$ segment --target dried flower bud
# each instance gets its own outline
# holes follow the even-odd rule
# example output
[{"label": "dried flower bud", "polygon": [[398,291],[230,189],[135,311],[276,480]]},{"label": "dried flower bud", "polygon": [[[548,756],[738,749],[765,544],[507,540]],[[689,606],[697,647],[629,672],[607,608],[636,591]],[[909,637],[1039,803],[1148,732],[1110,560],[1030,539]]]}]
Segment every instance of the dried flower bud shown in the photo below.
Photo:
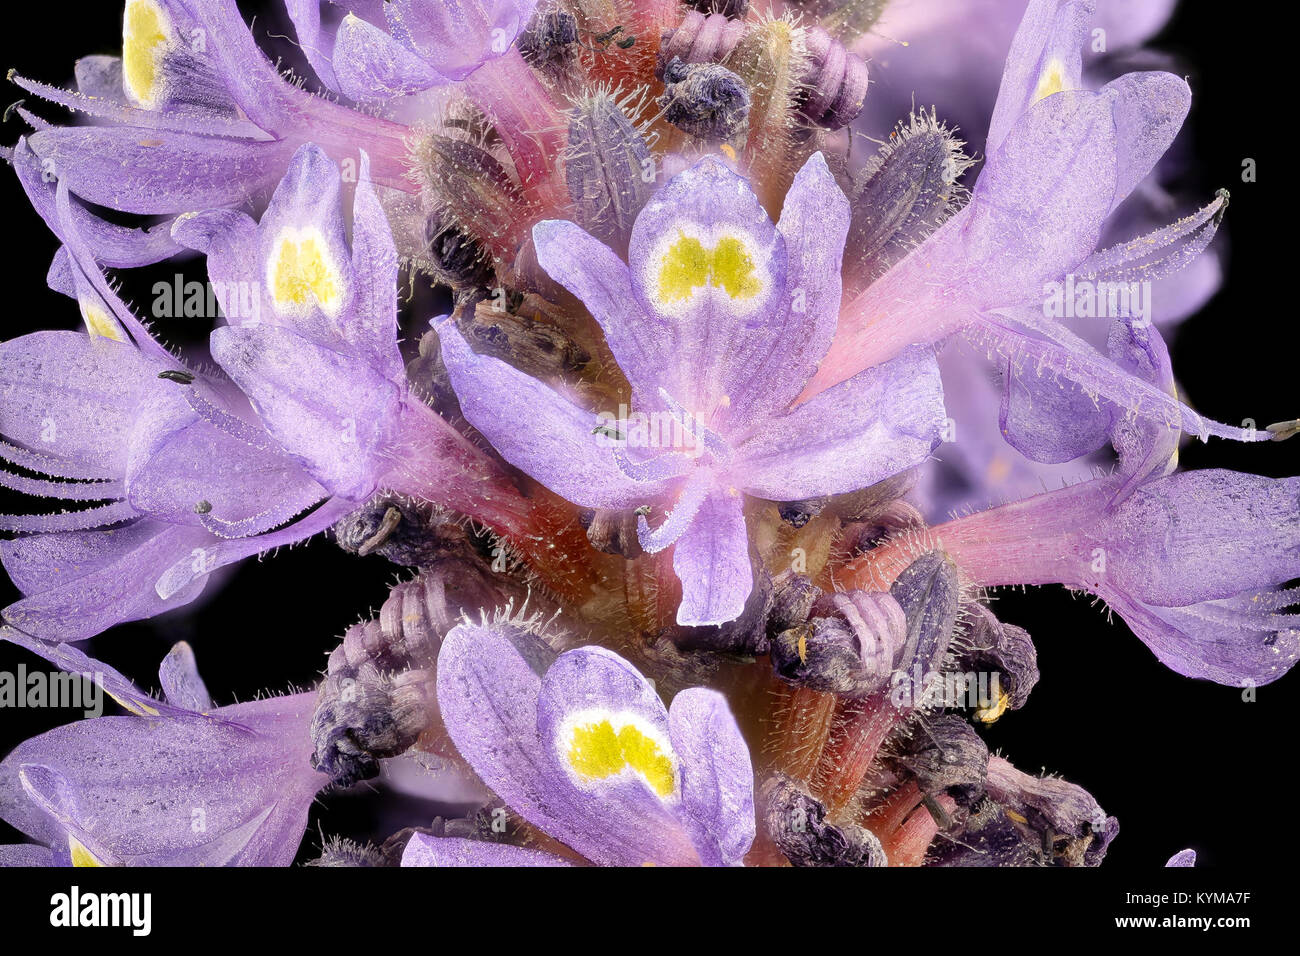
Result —
[{"label": "dried flower bud", "polygon": [[382,675],[373,664],[362,665],[354,677],[328,676],[320,686],[316,711],[313,715],[310,730],[314,746],[311,762],[313,768],[329,775],[335,784],[344,787],[378,775],[380,758],[400,755],[412,746],[437,714],[433,671],[422,669],[405,671],[395,675]]},{"label": "dried flower bud", "polygon": [[917,725],[913,732],[899,747],[893,763],[914,777],[921,791],[928,795],[949,792],[963,806],[969,806],[984,793],[989,755],[987,745],[964,719],[954,715],[941,715]]},{"label": "dried flower bud", "polygon": [[960,593],[956,566],[945,553],[933,551],[918,558],[899,575],[889,592],[903,609],[907,623],[906,644],[897,659],[897,667],[908,672],[918,669],[924,674],[933,670],[946,653],[955,628],[960,604]]},{"label": "dried flower bud", "polygon": [[[417,144],[414,154],[417,162],[415,173],[421,182],[423,201],[426,208],[433,211],[441,228],[430,235],[440,235],[443,228],[454,226],[490,254],[502,257],[513,257],[521,239],[517,212],[523,200],[515,182],[502,164],[490,153],[479,145],[450,135],[431,134]],[[452,250],[457,262],[465,258],[457,244]]]},{"label": "dried flower bud", "polygon": [[578,101],[571,115],[564,166],[567,188],[574,205],[575,220],[589,232],[612,247],[621,250],[626,247],[633,222],[653,188],[656,176],[655,161],[642,131],[632,120],[623,104],[607,91],[599,91]]},{"label": "dried flower bud", "polygon": [[445,216],[435,214],[427,219],[425,252],[420,261],[436,282],[458,291],[485,287],[491,282],[493,266],[480,245],[457,226],[444,223]]},{"label": "dried flower bud", "polygon": [[784,631],[772,641],[770,649],[773,665],[778,675],[789,683],[852,697],[865,697],[884,687],[895,667],[896,656],[906,640],[906,621],[901,607],[889,593],[854,591],[824,595],[817,601],[807,624]]},{"label": "dried flower bud", "polygon": [[688,134],[709,142],[720,142],[735,136],[746,127],[751,106],[750,94],[743,80],[727,68],[714,63],[686,64],[675,57],[667,66],[664,73],[666,88],[658,102],[663,109],[665,119]]},{"label": "dried flower bud", "polygon": [[969,814],[962,832],[954,835],[953,842],[942,841],[934,847],[932,863],[948,866],[1022,866],[1026,865],[1099,866],[1119,828],[1116,819],[1105,814],[1090,795],[1080,787],[1058,778],[1033,776],[1023,773],[1001,758],[991,757],[988,764],[987,795]]},{"label": "dried flower bud", "polygon": [[743,19],[748,11],[749,7],[749,0],[687,0],[687,5],[705,15],[716,14],[733,19]]},{"label": "dried flower bud", "polygon": [[1021,628],[1000,622],[987,607],[976,605],[962,644],[967,645],[959,660],[958,669],[996,673],[1001,694],[997,701],[975,713],[974,718],[985,723],[992,723],[1008,710],[1016,710],[1023,706],[1039,677],[1035,647],[1029,634]]},{"label": "dried flower bud", "polygon": [[805,44],[808,54],[808,62],[803,79],[805,90],[800,106],[802,114],[814,124],[830,130],[836,130],[848,125],[861,113],[867,92],[868,74],[866,63],[857,55],[847,50],[842,43],[819,26],[807,30]]},{"label": "dried flower bud", "polygon": [[868,286],[925,239],[965,203],[966,191],[958,181],[972,161],[963,152],[964,143],[938,121],[935,112],[914,114],[899,126],[857,177],[851,199],[851,218],[848,247],[859,251],[846,266],[846,288],[856,290]]},{"label": "dried flower bud", "polygon": [[796,867],[837,866],[877,867],[887,865],[885,853],[879,841],[871,831],[854,824],[835,825],[828,821],[826,807],[784,774],[775,774],[764,781],[760,794],[763,817],[768,835],[790,862]]},{"label": "dried flower bud", "polygon": [[466,536],[454,523],[433,516],[428,510],[393,496],[381,496],[368,502],[336,523],[333,530],[338,544],[343,550],[364,556],[375,552],[400,565],[416,567],[458,548]]},{"label": "dried flower bud", "polygon": [[805,623],[809,617],[814,603],[823,593],[807,575],[786,569],[772,579],[773,587],[773,602],[768,621],[768,635],[773,637],[783,631]]},{"label": "dried flower bud", "polygon": [[580,520],[587,532],[587,536],[593,547],[605,553],[619,554],[631,559],[640,556],[643,552],[637,534],[637,515],[634,510],[587,509],[580,513]]},{"label": "dried flower bud", "polygon": [[552,9],[538,12],[516,41],[517,48],[526,60],[536,67],[546,69],[564,64],[574,56],[579,39],[578,20],[570,13],[560,9]]},{"label": "dried flower bud", "polygon": [[501,359],[533,377],[547,379],[578,372],[590,362],[591,355],[557,324],[502,309],[497,298],[478,302],[474,311],[458,310],[456,314],[457,327],[476,352]]},{"label": "dried flower bud", "polygon": [[414,392],[443,417],[453,421],[459,419],[462,415],[458,399],[451,384],[450,376],[441,357],[438,334],[431,329],[421,336],[417,356],[407,363],[406,374]]},{"label": "dried flower bud", "polygon": [[794,528],[802,528],[814,517],[820,513],[829,499],[825,497],[778,503],[778,510],[780,517]]},{"label": "dried flower bud", "polygon": [[724,15],[716,13],[706,15],[693,10],[688,12],[677,27],[664,35],[656,65],[656,78],[664,81],[666,68],[675,59],[687,64],[725,62],[746,32],[746,26],[743,21],[730,19]]}]

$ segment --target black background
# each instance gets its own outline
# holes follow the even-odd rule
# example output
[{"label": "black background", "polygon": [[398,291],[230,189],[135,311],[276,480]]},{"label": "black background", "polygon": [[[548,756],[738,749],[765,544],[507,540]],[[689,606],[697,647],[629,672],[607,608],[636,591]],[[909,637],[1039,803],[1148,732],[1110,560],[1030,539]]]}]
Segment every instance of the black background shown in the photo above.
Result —
[{"label": "black background", "polygon": [[[1109,624],[1104,609],[1056,588],[1000,594],[996,610],[1034,635],[1043,677],[1027,707],[992,726],[985,738],[1024,771],[1050,770],[1086,787],[1122,824],[1105,866],[1150,870],[1187,845],[1200,852],[1198,865],[1256,867],[1293,858],[1297,843],[1290,805],[1296,719],[1287,698],[1300,688],[1296,674],[1258,690],[1256,702],[1242,702],[1240,691],[1180,677],[1161,666],[1118,620]],[[1191,121],[1183,133],[1193,160],[1178,187],[1207,198],[1221,185],[1232,192],[1231,210],[1216,242],[1226,253],[1226,284],[1209,306],[1182,326],[1172,342],[1175,370],[1197,410],[1219,420],[1267,423],[1300,415],[1296,394],[1294,310],[1287,291],[1296,274],[1293,243],[1279,229],[1294,207],[1292,119],[1282,95],[1293,86],[1270,72],[1291,61],[1295,22],[1288,5],[1271,5],[1268,14],[1230,5],[1188,0],[1153,45],[1176,56],[1195,93]],[[188,639],[218,703],[313,682],[345,627],[380,604],[397,571],[380,558],[356,559],[320,538],[261,561],[243,562],[201,603],[155,620],[120,626],[86,648],[146,686],[156,686],[156,664],[175,640]],[[49,82],[70,83],[73,59],[88,53],[119,53],[121,5],[113,2],[10,4],[0,42],[0,66]],[[45,288],[44,275],[56,245],[7,170],[0,177],[0,235],[4,236],[1,335],[6,339],[38,329],[80,327],[75,303]],[[1279,477],[1300,472],[1300,444],[1241,446],[1217,442],[1185,447],[1184,468],[1225,467]],[[71,713],[20,710],[0,712],[0,754],[34,733],[73,718]],[[366,800],[329,797],[326,832],[348,834],[366,828],[371,810]],[[127,293],[146,305],[153,280],[180,272],[202,279],[201,262],[123,276]],[[158,330],[170,342],[201,342],[208,328],[165,319]],[[0,671],[44,664],[9,645],[0,645]],[[11,145],[25,130],[16,115],[0,126],[0,141]],[[1248,156],[1258,162],[1258,183],[1241,182],[1241,164]],[[318,805],[304,845],[304,859],[317,842]],[[0,581],[0,607],[15,595],[7,581]],[[279,21],[262,19],[258,27],[283,34]],[[0,511],[19,506],[12,496],[3,496]],[[5,103],[24,97],[11,85]],[[15,837],[0,823],[0,843]]]}]

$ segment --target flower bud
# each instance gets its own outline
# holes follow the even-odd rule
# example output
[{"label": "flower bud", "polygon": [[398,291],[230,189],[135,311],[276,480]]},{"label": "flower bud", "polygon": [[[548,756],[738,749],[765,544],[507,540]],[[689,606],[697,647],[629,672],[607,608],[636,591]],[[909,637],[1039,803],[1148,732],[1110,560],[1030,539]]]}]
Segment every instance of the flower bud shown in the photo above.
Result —
[{"label": "flower bud", "polygon": [[989,756],[987,745],[965,720],[955,715],[940,715],[924,722],[901,744],[892,762],[915,778],[922,793],[930,795],[948,791],[963,806],[969,806],[984,793]]},{"label": "flower bud", "polygon": [[1021,628],[1000,622],[986,606],[976,604],[963,641],[965,647],[959,659],[958,669],[997,674],[1000,697],[989,706],[976,711],[974,718],[985,723],[993,723],[1007,710],[1016,710],[1023,706],[1039,677],[1035,647],[1029,634]]},{"label": "flower bud", "polygon": [[750,94],[743,80],[733,72],[716,63],[686,64],[674,57],[664,70],[665,91],[658,101],[664,112],[665,119],[688,134],[708,142],[721,142],[741,133],[747,124],[751,103]]},{"label": "flower bud", "polygon": [[850,124],[862,112],[867,91],[868,75],[866,63],[857,55],[846,49],[843,44],[820,27],[814,27],[806,31],[805,44],[809,59],[803,77],[805,92],[800,104],[800,112],[814,124],[829,130],[837,130]]},{"label": "flower bud", "polygon": [[848,247],[862,252],[845,265],[846,289],[857,290],[869,285],[937,229],[965,202],[967,193],[958,181],[971,162],[963,150],[965,144],[938,121],[934,112],[913,114],[905,124],[901,123],[857,177],[851,197],[851,217]]},{"label": "flower bud", "polygon": [[853,591],[825,595],[815,603],[809,623],[783,631],[771,642],[770,652],[776,673],[789,683],[852,697],[864,697],[883,688],[894,668],[897,654],[905,642],[907,628],[903,610],[890,594]]},{"label": "flower bud", "polygon": [[656,65],[656,79],[665,80],[666,67],[675,60],[688,64],[725,62],[746,32],[745,22],[729,19],[724,15],[716,13],[706,15],[692,9],[676,28],[664,35]]},{"label": "flower bud", "polygon": [[581,371],[591,360],[591,355],[568,334],[559,324],[531,317],[522,309],[512,312],[501,308],[499,298],[480,301],[472,313],[462,309],[456,313],[457,328],[477,353],[498,358],[536,378],[548,379]]},{"label": "flower bud", "polygon": [[410,670],[394,675],[381,674],[372,663],[360,667],[355,677],[328,676],[319,689],[317,708],[312,718],[310,730],[314,746],[311,764],[313,768],[329,775],[336,785],[344,787],[378,775],[380,758],[400,755],[412,746],[437,714],[433,671],[424,669]]},{"label": "flower bud", "polygon": [[836,866],[874,867],[887,865],[885,853],[879,841],[871,831],[854,824],[836,825],[828,821],[826,807],[784,774],[775,774],[765,780],[760,793],[760,802],[767,833],[780,850],[795,867]]},{"label": "flower bud", "polygon": [[516,42],[517,47],[525,59],[534,66],[543,69],[550,69],[566,64],[574,57],[579,40],[578,21],[571,13],[561,9],[552,9],[538,12],[525,30],[521,33]]},{"label": "flower bud", "polygon": [[641,129],[634,123],[618,100],[608,91],[598,91],[577,101],[571,114],[565,163],[566,184],[574,207],[575,221],[593,235],[617,250],[625,250],[634,220],[650,194],[656,179],[655,161]]}]

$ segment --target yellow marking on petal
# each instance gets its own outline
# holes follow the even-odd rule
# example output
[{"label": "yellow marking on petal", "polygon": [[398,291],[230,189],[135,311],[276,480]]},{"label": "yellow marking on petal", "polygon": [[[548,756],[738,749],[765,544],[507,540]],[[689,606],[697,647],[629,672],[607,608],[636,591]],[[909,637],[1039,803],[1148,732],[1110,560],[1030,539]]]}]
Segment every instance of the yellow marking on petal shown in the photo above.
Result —
[{"label": "yellow marking on petal", "polygon": [[148,705],[120,697],[110,691],[107,691],[110,697],[126,710],[138,716],[158,716],[159,712],[154,708]]},{"label": "yellow marking on petal", "polygon": [[1020,814],[1007,808],[1005,811],[1006,816],[1016,822],[1023,824],[1027,824],[1028,822],[1027,818]]},{"label": "yellow marking on petal", "polygon": [[297,236],[287,232],[281,236],[272,254],[270,266],[270,285],[272,296],[278,307],[299,311],[314,299],[325,312],[331,313],[340,305],[342,282],[328,255],[323,238],[309,230]]},{"label": "yellow marking on petal", "polygon": [[152,108],[158,100],[159,60],[167,44],[170,27],[167,16],[161,8],[151,0],[130,0],[125,7],[123,31],[123,75],[126,91],[141,106]]},{"label": "yellow marking on petal", "polygon": [[724,143],[720,145],[720,150],[733,162],[737,162],[737,155],[735,149],[728,144]]},{"label": "yellow marking on petal", "polygon": [[629,768],[638,773],[660,797],[670,797],[675,789],[675,768],[672,758],[664,753],[656,741],[632,724],[625,724],[617,729],[609,719],[578,725],[572,729],[567,757],[571,767],[582,777],[598,780],[614,776]]},{"label": "yellow marking on petal", "polygon": [[999,719],[1006,711],[1010,701],[1009,695],[1004,691],[1000,693],[998,701],[994,705],[976,710],[974,715],[979,721],[990,724]]},{"label": "yellow marking on petal", "polygon": [[103,309],[93,302],[81,302],[81,311],[87,330],[91,337],[100,337],[120,342],[126,341],[117,322]]},{"label": "yellow marking on petal", "polygon": [[699,239],[682,234],[669,248],[660,262],[658,282],[660,300],[666,303],[678,302],[690,298],[697,288],[708,285],[723,288],[732,299],[748,299],[758,294],[762,288],[762,282],[755,274],[754,262],[741,239],[731,236],[720,239],[712,249],[706,249]]},{"label": "yellow marking on petal", "polygon": [[69,836],[71,861],[73,867],[103,867],[107,865],[100,860],[79,841],[75,837]]},{"label": "yellow marking on petal", "polygon": [[1052,58],[1048,63],[1040,76],[1038,84],[1031,100],[1031,105],[1051,95],[1065,90],[1065,65],[1059,58]]}]

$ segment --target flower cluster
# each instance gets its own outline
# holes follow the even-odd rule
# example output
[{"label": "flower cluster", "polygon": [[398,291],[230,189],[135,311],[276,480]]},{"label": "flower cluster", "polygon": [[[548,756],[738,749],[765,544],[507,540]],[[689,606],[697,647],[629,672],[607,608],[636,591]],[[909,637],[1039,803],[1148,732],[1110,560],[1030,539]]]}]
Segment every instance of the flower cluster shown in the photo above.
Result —
[{"label": "flower cluster", "polygon": [[[430,800],[428,815],[319,847],[319,865],[1097,865],[1119,827],[1083,788],[991,755],[979,729],[1026,704],[1039,675],[1032,637],[991,611],[988,588],[1058,583],[1102,598],[1163,663],[1181,674],[1245,688],[1277,680],[1299,659],[1300,479],[1178,469],[1180,441],[1286,439],[1300,426],[1232,427],[1201,416],[1179,396],[1163,334],[1214,288],[1212,240],[1229,204],[1222,192],[1173,222],[1152,221],[1160,164],[1189,110],[1184,79],[1159,70],[1102,76],[1086,49],[1098,21],[1118,45],[1137,47],[1162,19],[1098,0],[1001,0],[974,26],[948,4],[789,0],[283,0],[309,74],[283,76],[231,0],[125,0],[121,55],[78,60],[74,91],[13,75],[22,89],[75,116],[61,124],[18,108],[32,130],[4,152],[23,192],[60,242],[47,282],[78,304],[81,328],[39,332],[0,343],[0,487],[70,506],[0,516],[0,561],[22,596],[3,610],[2,638],[102,687],[127,713],[74,722],[21,744],[0,764],[0,816],[33,842],[0,848],[0,863],[53,865],[285,865],[296,859],[316,794],[376,777]],[[318,535],[413,570],[372,619],[348,628],[314,690],[215,707],[186,644],[162,662],[160,700],[75,646],[119,625],[191,604],[221,567]],[[185,356],[158,339],[104,271],[135,269],[197,251],[218,308],[203,353]],[[979,173],[939,102],[911,107],[934,38],[984,29],[1006,56],[962,64],[972,76],[1002,70],[994,101],[951,82],[952,113],[982,141]],[[867,67],[881,26],[913,38],[916,56],[883,55]],[[893,132],[864,160],[850,144],[883,117]],[[401,291],[436,287],[446,308],[415,315]],[[1019,500],[1013,489],[1064,474],[1082,480]],[[467,791],[481,807],[467,818],[436,815]]]}]

